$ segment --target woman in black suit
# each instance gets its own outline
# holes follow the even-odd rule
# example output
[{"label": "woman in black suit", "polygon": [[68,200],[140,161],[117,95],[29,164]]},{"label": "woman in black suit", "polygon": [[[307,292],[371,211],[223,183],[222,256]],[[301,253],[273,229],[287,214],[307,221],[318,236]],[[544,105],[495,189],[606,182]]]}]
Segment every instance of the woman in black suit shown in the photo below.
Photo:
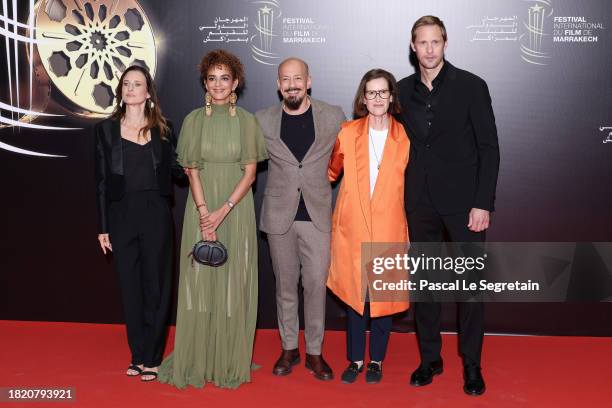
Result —
[{"label": "woman in black suit", "polygon": [[117,103],[112,115],[95,126],[95,156],[99,225],[98,239],[103,252],[112,251],[114,266],[118,274],[128,338],[132,359],[126,374],[131,377],[141,375],[141,381],[151,381],[157,378],[157,367],[161,362],[165,340],[167,313],[169,304],[172,270],[172,245],[173,223],[169,204],[173,191],[171,176],[182,177],[183,171],[177,163],[175,149],[176,141],[172,128],[161,113],[153,80],[148,71],[140,66],[131,66],[122,73],[116,92]]}]

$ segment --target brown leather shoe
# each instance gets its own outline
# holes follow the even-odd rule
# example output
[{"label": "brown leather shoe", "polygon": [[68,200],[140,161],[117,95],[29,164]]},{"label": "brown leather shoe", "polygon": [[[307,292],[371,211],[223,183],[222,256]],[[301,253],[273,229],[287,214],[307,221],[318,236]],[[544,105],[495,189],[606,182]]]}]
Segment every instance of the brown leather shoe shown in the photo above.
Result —
[{"label": "brown leather shoe", "polygon": [[306,354],[306,360],[305,367],[313,373],[314,377],[320,380],[327,381],[333,379],[333,374],[332,370],[322,357],[322,355],[316,355]]},{"label": "brown leather shoe", "polygon": [[283,350],[279,358],[274,365],[272,373],[278,376],[284,376],[290,374],[292,371],[292,366],[300,363],[300,355],[298,349],[294,349],[292,350]]}]

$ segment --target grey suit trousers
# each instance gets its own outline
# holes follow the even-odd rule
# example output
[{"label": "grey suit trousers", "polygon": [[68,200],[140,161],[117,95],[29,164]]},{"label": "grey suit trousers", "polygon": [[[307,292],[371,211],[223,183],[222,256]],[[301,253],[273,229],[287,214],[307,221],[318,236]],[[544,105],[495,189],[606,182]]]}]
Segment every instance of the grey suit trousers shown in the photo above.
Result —
[{"label": "grey suit trousers", "polygon": [[304,306],[306,353],[318,356],[321,352],[325,323],[326,285],[330,260],[330,232],[323,232],[319,230],[310,221],[294,221],[288,231],[284,234],[267,234],[273,266],[276,279],[276,297],[278,324],[284,350],[298,349],[299,322],[298,309],[299,304],[298,285],[301,276],[304,293]]}]

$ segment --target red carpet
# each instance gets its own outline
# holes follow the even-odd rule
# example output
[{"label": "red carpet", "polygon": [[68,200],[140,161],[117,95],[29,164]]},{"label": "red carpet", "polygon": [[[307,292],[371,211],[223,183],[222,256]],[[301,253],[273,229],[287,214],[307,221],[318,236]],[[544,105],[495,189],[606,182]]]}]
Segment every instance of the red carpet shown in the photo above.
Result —
[{"label": "red carpet", "polygon": [[[219,389],[211,385],[201,389],[178,390],[170,386],[158,383],[142,383],[136,378],[128,378],[123,374],[130,360],[123,326],[117,325],[0,321],[0,387],[75,387],[77,400],[73,403],[46,402],[0,403],[0,408],[13,406],[26,407],[181,407],[313,407],[514,407],[518,405],[531,407],[610,406],[612,398],[612,340],[608,338],[486,336],[483,358],[487,391],[483,397],[469,397],[463,394],[461,367],[455,335],[445,335],[443,353],[446,371],[429,386],[417,389],[408,385],[409,374],[419,362],[414,334],[392,334],[384,369],[384,380],[378,385],[366,385],[363,374],[353,385],[342,384],[338,379],[345,366],[345,337],[343,332],[327,332],[323,354],[335,371],[336,379],[330,382],[315,381],[301,364],[288,377],[276,377],[271,374],[271,367],[279,353],[280,341],[275,330],[258,330],[255,346],[255,361],[263,366],[255,372],[251,383],[234,390]],[[172,348],[173,330],[168,350]]]}]

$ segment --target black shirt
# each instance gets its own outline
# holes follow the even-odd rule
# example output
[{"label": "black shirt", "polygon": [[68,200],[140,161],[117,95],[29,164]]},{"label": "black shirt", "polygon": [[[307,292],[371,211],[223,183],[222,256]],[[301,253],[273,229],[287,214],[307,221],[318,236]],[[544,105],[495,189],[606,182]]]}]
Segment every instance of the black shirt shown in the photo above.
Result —
[{"label": "black shirt", "polygon": [[406,168],[405,193],[405,205],[408,213],[414,211],[422,193],[428,190],[432,203],[439,214],[457,214],[467,212],[473,207],[493,211],[499,163],[499,149],[495,121],[489,91],[485,81],[470,72],[456,68],[446,60],[439,74],[432,82],[432,92],[424,85],[418,72],[398,82],[399,97],[402,108],[401,118],[411,142],[410,163]]},{"label": "black shirt", "polygon": [[124,164],[125,191],[130,192],[152,190],[158,190],[157,183],[153,162],[153,159],[150,142],[143,145],[122,138],[122,144]]},{"label": "black shirt", "polygon": [[[289,115],[283,109],[281,124],[280,138],[284,142],[295,157],[298,162],[301,162],[315,140],[315,132],[312,111],[312,106],[310,106],[307,111],[299,115]],[[300,195],[300,200],[296,214],[295,221],[311,221],[302,195]]]},{"label": "black shirt", "polygon": [[432,80],[432,90],[430,91],[426,85],[422,81],[419,74],[418,78],[415,82],[415,88],[409,101],[409,105],[408,110],[413,117],[416,125],[418,134],[428,137],[432,125],[435,119],[436,110],[439,106],[439,100],[440,90],[443,85],[444,79],[449,65],[445,62],[442,68],[436,77]]}]

